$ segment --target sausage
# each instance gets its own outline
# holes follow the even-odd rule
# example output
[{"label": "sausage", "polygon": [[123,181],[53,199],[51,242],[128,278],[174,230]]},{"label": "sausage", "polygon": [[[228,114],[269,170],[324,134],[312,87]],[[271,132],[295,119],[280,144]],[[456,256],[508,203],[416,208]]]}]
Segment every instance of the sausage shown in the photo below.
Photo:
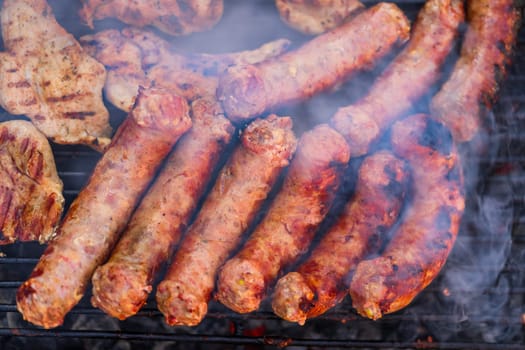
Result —
[{"label": "sausage", "polygon": [[412,175],[412,198],[400,224],[395,231],[391,240],[379,257],[359,263],[350,284],[350,293],[354,308],[363,316],[373,319],[378,319],[383,315],[397,311],[409,304],[437,275],[445,263],[456,239],[465,205],[465,191],[460,159],[450,132],[444,125],[422,114],[417,114],[395,123],[392,128],[391,140],[394,153],[408,161]]},{"label": "sausage", "polygon": [[350,157],[350,151],[342,136],[325,124],[321,124],[302,136],[297,151],[281,189],[271,204],[268,212],[239,252],[224,264],[218,277],[216,299],[229,308],[240,313],[247,313],[257,309],[269,286],[283,269],[292,263],[309,248],[315,232],[331,206],[341,179],[342,172]]},{"label": "sausage", "polygon": [[483,125],[483,106],[489,110],[497,95],[498,84],[506,74],[506,67],[510,62],[511,53],[516,40],[519,21],[519,12],[514,6],[514,0],[477,0],[467,2],[468,26],[461,49],[461,54],[453,69],[452,74],[432,100],[430,109],[433,116],[448,126],[457,142],[466,142],[472,140]]},{"label": "sausage", "polygon": [[378,59],[385,56],[397,44],[401,44],[408,40],[410,27],[408,20],[400,9],[395,4],[381,3],[363,12],[347,23],[329,32],[319,35],[296,50],[257,64],[236,66],[232,67],[220,76],[217,96],[222,103],[227,117],[235,121],[242,121],[260,115],[265,111],[279,105],[306,99],[343,81],[358,70],[372,66]]},{"label": "sausage", "polygon": [[156,296],[158,308],[164,315],[168,325],[183,325],[194,326],[201,322],[207,312],[207,305],[214,289],[217,270],[238,244],[242,234],[252,222],[284,167],[286,167],[296,148],[296,138],[292,131],[292,118],[272,115],[267,118],[254,120],[241,135],[241,143],[220,173],[210,193],[207,197],[195,220],[190,227],[179,247],[165,277],[158,286]]},{"label": "sausage", "polygon": [[234,132],[234,127],[223,114],[219,104],[212,98],[197,100],[191,104],[192,129],[182,137],[169,157],[154,184],[143,199],[111,255],[109,261],[97,268],[92,278],[93,292],[91,303],[112,316],[122,320],[135,314],[143,305],[152,289],[152,284],[159,268],[168,258],[174,247],[179,241],[210,179],[220,157]]},{"label": "sausage", "polygon": [[304,324],[307,318],[317,317],[340,302],[349,291],[343,280],[367,254],[378,252],[383,235],[397,220],[402,207],[408,186],[409,173],[406,163],[388,151],[380,151],[365,158],[359,170],[356,188],[352,198],[346,205],[336,222],[321,239],[319,244],[299,267],[278,280],[272,298],[272,307],[276,315],[288,321]]},{"label": "sausage", "polygon": [[88,182],[71,205],[63,221],[59,226],[57,236],[47,247],[28,279],[18,289],[16,297],[18,310],[22,313],[25,320],[45,328],[51,328],[61,325],[65,316],[80,300],[96,267],[104,261],[127,223],[138,200],[155,174],[156,170],[179,137],[190,128],[189,107],[186,100],[162,90],[153,89],[141,91],[136,105],[118,130],[106,152],[97,164]]},{"label": "sausage", "polygon": [[370,144],[377,140],[388,127],[401,115],[408,112],[415,102],[425,94],[434,83],[440,78],[442,65],[451,50],[458,35],[458,28],[464,19],[464,12],[462,1],[456,0],[428,0],[419,13],[412,30],[411,38],[408,44],[380,76],[376,80],[368,93],[362,98],[352,105],[340,108],[330,120],[335,129],[345,136],[352,150],[353,156],[359,156],[367,153]]}]

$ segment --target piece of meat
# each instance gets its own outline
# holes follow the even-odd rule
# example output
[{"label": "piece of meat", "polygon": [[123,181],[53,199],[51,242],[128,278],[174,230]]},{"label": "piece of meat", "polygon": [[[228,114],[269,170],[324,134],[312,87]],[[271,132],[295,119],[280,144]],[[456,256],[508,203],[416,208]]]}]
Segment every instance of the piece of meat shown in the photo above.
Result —
[{"label": "piece of meat", "polygon": [[54,235],[64,208],[63,183],[58,176],[53,153],[46,137],[29,122],[20,120],[0,122],[0,244],[6,244],[18,241],[32,241],[37,240],[41,243],[45,243]]},{"label": "piece of meat", "polygon": [[347,295],[348,289],[344,279],[367,254],[378,252],[384,234],[398,219],[408,187],[409,172],[406,163],[388,151],[380,151],[365,158],[360,167],[355,191],[352,198],[346,205],[338,220],[322,237],[320,243],[311,253],[307,260],[296,269],[278,280],[272,298],[272,307],[276,315],[288,321],[304,324],[307,319],[320,315],[336,305]]},{"label": "piece of meat", "polygon": [[223,12],[223,0],[159,0],[155,1],[141,0],[82,0],[83,6],[79,13],[80,17],[93,29],[93,21],[108,18],[115,18],[125,23],[138,27],[153,26],[162,31],[168,34],[176,36],[185,35],[195,32],[201,32],[210,29],[221,19]]},{"label": "piece of meat", "polygon": [[50,243],[29,277],[18,289],[16,299],[18,308],[25,320],[45,328],[51,328],[61,325],[65,316],[80,300],[96,267],[105,261],[118,238],[120,233],[125,227],[136,204],[155,174],[156,170],[177,140],[191,125],[187,101],[164,90],[152,89],[142,91],[133,110],[119,128],[111,144],[96,166],[88,182],[71,205],[58,230],[57,236]]},{"label": "piece of meat", "polygon": [[218,269],[240,242],[242,233],[248,228],[264,202],[282,170],[288,165],[296,147],[296,139],[293,133],[291,118],[272,115],[267,118],[254,120],[241,135],[241,144],[237,147],[226,165],[221,171],[210,193],[207,197],[196,219],[190,227],[178,249],[163,281],[158,285],[156,297],[158,308],[164,315],[168,325],[184,325],[193,326],[199,324],[207,312],[207,305],[211,298]]},{"label": "piece of meat", "polygon": [[239,252],[224,264],[218,276],[216,299],[229,308],[240,313],[255,311],[259,306],[268,289],[280,272],[308,250],[315,232],[331,206],[343,173],[350,156],[349,148],[342,136],[326,125],[322,124],[302,135],[296,153],[281,189],[272,202],[266,215]]},{"label": "piece of meat", "polygon": [[453,47],[459,32],[458,27],[465,20],[462,0],[428,0],[420,11],[412,30],[411,38],[408,44],[403,50],[376,80],[367,95],[352,105],[340,108],[332,118],[331,122],[335,129],[345,136],[350,145],[354,156],[362,155],[367,153],[370,145],[380,137],[398,117],[409,112],[415,102],[423,96],[440,78],[443,64]]},{"label": "piece of meat", "polygon": [[518,9],[514,7],[515,0],[469,0],[467,4],[467,17],[468,25],[465,37],[462,44],[461,55],[456,63],[451,75],[431,101],[431,114],[448,126],[457,142],[463,142],[470,141],[483,127],[484,114],[489,110],[497,97],[498,85],[505,77],[507,65],[510,64],[510,58],[516,39],[520,15]]},{"label": "piece of meat", "polygon": [[390,52],[392,48],[408,40],[410,27],[408,20],[403,13],[396,5],[389,3],[381,3],[364,11],[345,24],[331,31],[322,34],[309,41],[296,50],[288,52],[275,58],[258,64],[235,66],[230,68],[220,77],[217,95],[222,102],[227,117],[235,121],[241,121],[255,117],[270,109],[285,104],[307,99],[315,94],[333,87],[347,79],[359,70],[372,67],[376,61]]},{"label": "piece of meat", "polygon": [[422,114],[414,115],[395,123],[392,128],[391,140],[394,153],[408,161],[412,175],[412,198],[390,242],[379,257],[359,263],[351,282],[350,291],[354,307],[359,314],[374,320],[405,307],[436,277],[446,261],[456,239],[465,205],[465,192],[460,159],[450,132],[444,125]]},{"label": "piece of meat", "polygon": [[104,90],[106,98],[118,108],[127,111],[131,109],[140,86],[146,87],[150,86],[165,87],[192,101],[200,97],[215,96],[218,83],[218,75],[232,65],[256,63],[278,55],[286,50],[290,42],[284,39],[275,40],[253,50],[223,54],[184,54],[176,51],[169,42],[151,32],[139,29],[127,28],[121,31],[113,30],[107,30],[91,35],[83,36],[80,41],[85,50],[107,67],[108,75]]},{"label": "piece of meat", "polygon": [[281,19],[289,26],[305,34],[316,35],[335,28],[340,25],[352,14],[358,10],[364,9],[364,5],[359,0],[276,0],[275,3]]},{"label": "piece of meat", "polygon": [[92,304],[114,317],[122,320],[135,314],[143,305],[152,289],[152,284],[160,265],[166,262],[174,247],[179,241],[211,177],[215,167],[225,147],[230,141],[235,129],[224,116],[219,104],[212,98],[195,100],[191,106],[192,129],[178,142],[155,182],[141,202],[134,214],[107,262],[96,270],[92,279],[93,291]]},{"label": "piece of meat", "polygon": [[106,76],[104,66],[88,55],[81,47],[74,37],[58,24],[50,7],[44,0],[5,0],[1,12],[1,23],[5,52],[0,52],[0,105],[11,114],[28,116],[39,130],[55,142],[63,144],[86,144],[98,150],[104,150],[109,145],[112,130],[109,124],[109,115],[103,103],[102,91]]}]

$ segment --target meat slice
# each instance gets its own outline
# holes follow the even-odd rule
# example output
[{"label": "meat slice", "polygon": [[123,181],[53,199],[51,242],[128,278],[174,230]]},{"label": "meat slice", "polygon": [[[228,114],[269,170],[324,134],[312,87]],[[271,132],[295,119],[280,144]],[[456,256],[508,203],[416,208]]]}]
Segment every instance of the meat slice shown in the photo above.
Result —
[{"label": "meat slice", "polygon": [[389,3],[380,3],[355,16],[351,21],[331,31],[322,34],[309,41],[296,50],[288,52],[273,59],[253,65],[243,65],[231,67],[220,77],[217,95],[225,110],[227,117],[235,121],[243,121],[257,116],[280,105],[304,100],[324,90],[331,88],[349,78],[353,73],[373,66],[376,61],[390,52],[393,47],[408,41],[410,26],[408,20],[403,13],[396,5]]},{"label": "meat slice", "polygon": [[497,96],[498,85],[505,77],[513,47],[516,41],[520,15],[518,9],[514,7],[515,0],[472,0],[467,2],[467,14],[468,26],[461,50],[461,55],[454,68],[452,74],[432,100],[431,105],[431,112],[434,117],[442,121],[450,128],[453,135],[458,142],[464,142],[469,141],[484,127],[485,109],[490,109]]},{"label": "meat slice", "polygon": [[43,0],[5,0],[3,4],[1,14],[2,35],[6,52],[0,53],[0,105],[11,114],[28,116],[38,129],[55,142],[63,144],[85,144],[99,150],[105,149],[109,145],[112,130],[109,124],[109,116],[103,102],[102,90],[106,77],[105,67],[88,55],[81,47],[74,37],[58,24],[49,5]]},{"label": "meat slice", "polygon": [[225,147],[230,141],[234,128],[223,114],[219,104],[212,98],[195,100],[191,106],[192,128],[178,143],[166,162],[155,182],[141,202],[108,261],[96,270],[92,279],[93,291],[92,304],[114,317],[122,320],[135,314],[145,302],[152,289],[152,283],[161,264],[165,263],[173,248],[179,241],[211,177],[215,167]]},{"label": "meat slice", "polygon": [[345,136],[350,145],[354,156],[362,155],[367,153],[370,145],[380,137],[397,118],[410,111],[414,103],[424,95],[440,78],[443,64],[453,47],[459,32],[458,29],[464,18],[463,2],[459,0],[428,0],[420,11],[414,25],[409,43],[403,50],[376,80],[367,95],[352,105],[340,108],[332,118],[331,122],[335,129]]},{"label": "meat slice", "polygon": [[239,252],[224,264],[218,276],[216,299],[236,312],[244,313],[254,311],[258,308],[267,291],[280,272],[308,250],[315,232],[331,206],[341,179],[343,170],[349,159],[350,154],[348,146],[342,136],[326,125],[319,125],[301,137],[297,152],[291,164],[283,185],[270,207],[266,215]]},{"label": "meat slice", "polygon": [[81,299],[96,267],[105,261],[118,238],[120,233],[125,227],[140,197],[155,174],[156,170],[177,140],[191,125],[187,101],[160,89],[151,89],[142,91],[133,110],[119,128],[111,144],[95,168],[88,182],[71,205],[58,230],[56,238],[52,240],[29,277],[20,287],[17,292],[17,306],[25,320],[45,328],[52,328],[62,324],[64,317]]},{"label": "meat slice", "polygon": [[57,173],[54,157],[50,146],[46,137],[29,122],[18,120],[0,123],[0,244],[6,244],[18,241],[30,241],[37,240],[44,244],[54,235],[64,208],[63,185]]},{"label": "meat slice", "polygon": [[79,14],[90,27],[93,27],[93,21],[108,18],[116,18],[125,23],[138,27],[142,27],[151,25],[166,33],[177,36],[189,34],[193,32],[199,32],[207,30],[211,28],[221,19],[223,12],[223,0],[193,0],[189,1],[173,0],[158,0],[153,2],[148,0],[82,0],[83,6]]},{"label": "meat slice", "polygon": [[296,140],[292,130],[291,118],[272,115],[267,118],[254,120],[241,135],[241,142],[221,171],[210,193],[207,197],[196,219],[190,227],[177,251],[164,279],[158,286],[156,298],[159,309],[164,315],[167,323],[171,325],[186,325],[191,326],[199,324],[207,312],[207,305],[211,298],[218,269],[238,244],[242,234],[252,222],[284,167],[286,167],[295,150]]},{"label": "meat slice", "polygon": [[231,65],[256,63],[277,55],[285,51],[290,42],[284,39],[275,40],[253,50],[215,55],[202,53],[192,54],[184,54],[176,51],[169,42],[149,31],[132,28],[126,28],[121,31],[113,30],[107,30],[91,35],[83,36],[80,40],[83,47],[94,57],[105,65],[108,70],[108,76],[104,89],[106,98],[117,107],[125,111],[129,111],[134,103],[139,86],[145,87],[150,86],[165,87],[192,101],[200,97],[215,96],[218,83],[218,75],[225,71]]},{"label": "meat slice", "polygon": [[275,0],[275,3],[281,18],[286,24],[295,29],[306,34],[319,34],[335,28],[340,25],[352,14],[358,10],[364,9],[364,5],[359,0]]},{"label": "meat slice", "polygon": [[351,282],[350,291],[354,308],[363,316],[374,319],[401,309],[409,304],[438,274],[444,265],[456,239],[465,205],[465,193],[462,170],[460,159],[450,132],[444,125],[422,114],[414,115],[395,123],[392,128],[391,140],[394,153],[408,161],[412,175],[412,198],[405,213],[390,242],[379,257],[359,263]]},{"label": "meat slice", "polygon": [[307,319],[319,316],[340,302],[349,293],[345,278],[363,258],[372,253],[377,253],[385,233],[398,219],[408,187],[409,171],[404,161],[396,157],[390,151],[380,151],[365,158],[360,167],[356,187],[352,199],[348,202],[336,223],[323,235],[319,244],[311,253],[307,260],[296,269],[278,280],[272,298],[272,308],[277,315],[288,321],[304,324]]}]

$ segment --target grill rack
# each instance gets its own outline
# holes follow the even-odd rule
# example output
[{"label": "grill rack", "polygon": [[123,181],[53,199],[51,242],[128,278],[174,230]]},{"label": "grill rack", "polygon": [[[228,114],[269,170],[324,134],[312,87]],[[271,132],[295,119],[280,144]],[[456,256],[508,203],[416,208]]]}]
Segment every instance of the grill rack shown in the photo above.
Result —
[{"label": "grill rack", "polygon": [[[525,342],[524,328],[525,262],[525,135],[520,131],[525,129],[525,32],[522,28],[515,58],[508,78],[502,87],[501,96],[495,109],[496,123],[489,144],[497,150],[471,162],[480,172],[480,180],[472,186],[479,196],[469,197],[468,210],[478,213],[476,219],[483,218],[484,210],[501,212],[501,219],[490,223],[489,227],[481,227],[487,223],[469,219],[463,223],[458,241],[445,267],[439,277],[406,309],[377,321],[365,320],[354,313],[348,300],[326,314],[308,322],[302,327],[281,320],[273,314],[268,304],[263,304],[260,311],[245,315],[235,314],[214,301],[210,305],[210,311],[202,324],[196,327],[169,327],[165,325],[153,299],[135,316],[125,321],[118,321],[91,307],[88,293],[66,318],[64,325],[52,330],[44,330],[23,321],[16,309],[15,300],[16,289],[29,274],[44,248],[36,243],[13,244],[0,249],[0,304],[0,348],[15,349],[27,346],[36,349],[70,348],[137,349],[158,347],[178,349],[201,348],[262,349],[288,346],[301,349],[326,348],[346,348],[389,349],[399,348],[458,349],[523,349]],[[86,148],[53,145],[59,175],[64,180],[66,203],[71,202],[85,182],[100,155]],[[479,281],[468,281],[459,287],[449,283],[455,278],[457,269],[469,276],[485,276],[493,282],[480,285]],[[423,0],[395,1],[413,16]],[[484,263],[484,257],[495,250],[499,264]],[[117,124],[123,115],[112,109],[113,122]],[[490,209],[483,209],[486,202],[494,206]],[[470,247],[480,252],[472,253]],[[368,6],[374,2],[364,1]]]}]

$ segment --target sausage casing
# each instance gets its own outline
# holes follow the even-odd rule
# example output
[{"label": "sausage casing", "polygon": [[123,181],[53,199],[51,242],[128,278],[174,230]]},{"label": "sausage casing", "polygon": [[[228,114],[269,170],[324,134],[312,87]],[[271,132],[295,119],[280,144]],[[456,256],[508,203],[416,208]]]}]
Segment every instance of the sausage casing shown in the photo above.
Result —
[{"label": "sausage casing", "polygon": [[157,168],[180,136],[190,128],[189,108],[186,100],[170,94],[163,90],[151,89],[142,91],[134,108],[118,130],[109,147],[97,164],[88,182],[71,205],[63,221],[59,226],[56,238],[50,242],[27,281],[22,284],[18,290],[16,299],[18,309],[29,322],[48,328],[59,326],[63,321],[64,317],[80,300],[96,267],[107,258],[120,233],[125,227],[138,200],[155,174]]},{"label": "sausage casing", "polygon": [[391,142],[395,154],[407,160],[412,174],[412,198],[390,242],[379,257],[359,263],[351,282],[350,289],[353,305],[359,314],[373,319],[377,319],[388,313],[394,312],[408,305],[437,275],[445,263],[456,239],[465,205],[465,196],[462,169],[459,156],[449,130],[442,124],[422,114],[414,115],[395,123],[392,128]]}]

